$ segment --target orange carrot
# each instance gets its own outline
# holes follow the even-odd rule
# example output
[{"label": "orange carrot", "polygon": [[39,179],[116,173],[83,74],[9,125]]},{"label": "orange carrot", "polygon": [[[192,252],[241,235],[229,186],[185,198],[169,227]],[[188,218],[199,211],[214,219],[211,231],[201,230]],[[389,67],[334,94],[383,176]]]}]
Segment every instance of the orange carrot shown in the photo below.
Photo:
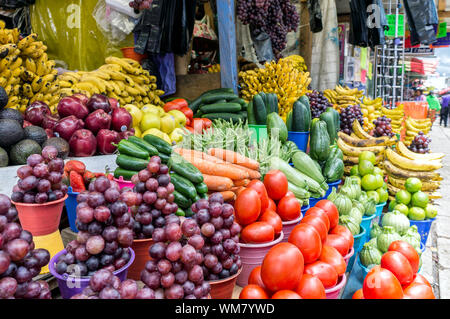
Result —
[{"label": "orange carrot", "polygon": [[251,169],[243,166],[238,166],[243,169],[249,174],[249,178],[252,179],[259,179],[261,178],[261,174],[256,170]]},{"label": "orange carrot", "polygon": [[216,163],[227,163],[223,161],[222,161],[215,157],[207,154],[200,151],[186,149],[178,148],[173,149],[179,154],[183,156],[187,160],[189,157],[189,161],[195,160],[198,158]]},{"label": "orange carrot", "polygon": [[234,167],[230,165],[220,164],[221,163],[216,163],[199,158],[195,158],[191,161],[189,155],[182,154],[183,158],[191,162],[194,166],[198,168],[202,174],[217,176],[227,177],[233,180],[239,180],[248,178],[249,174],[245,171],[239,168]]},{"label": "orange carrot", "polygon": [[231,190],[237,195],[235,196],[239,196],[239,195],[242,191],[246,189],[247,188],[240,186],[242,187],[233,187]]},{"label": "orange carrot", "polygon": [[215,176],[204,174],[203,173],[204,182],[207,186],[209,191],[220,191],[218,192],[230,190],[233,186],[233,182],[230,178],[226,177],[219,176]]},{"label": "orange carrot", "polygon": [[231,163],[246,167],[255,170],[259,170],[259,164],[258,162],[233,151],[216,148],[212,148],[208,150],[208,154]]},{"label": "orange carrot", "polygon": [[244,187],[248,185],[250,183],[250,179],[246,179],[242,180],[237,180],[233,181],[234,185],[235,186],[239,187],[240,186],[244,186]]},{"label": "orange carrot", "polygon": [[231,201],[236,199],[236,194],[234,192],[230,191],[222,191],[224,192],[219,192],[221,193],[223,197],[225,202]]}]

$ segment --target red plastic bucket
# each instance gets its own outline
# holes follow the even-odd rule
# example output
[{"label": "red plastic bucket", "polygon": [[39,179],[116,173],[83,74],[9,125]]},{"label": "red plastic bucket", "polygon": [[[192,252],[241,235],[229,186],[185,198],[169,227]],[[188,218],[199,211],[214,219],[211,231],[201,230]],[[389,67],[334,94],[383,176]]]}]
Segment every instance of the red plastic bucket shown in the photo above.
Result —
[{"label": "red plastic bucket", "polygon": [[355,251],[353,247],[352,247],[349,253],[345,256],[344,255],[344,259],[347,265],[348,265],[350,259],[354,254]]},{"label": "red plastic bucket", "polygon": [[140,275],[142,271],[145,267],[146,262],[152,259],[149,254],[149,249],[154,243],[151,237],[148,239],[133,240],[132,248],[135,253],[135,257],[134,261],[129,268],[128,273],[128,278],[136,280],[140,280]]},{"label": "red plastic bucket", "polygon": [[125,48],[121,48],[122,53],[124,58],[127,58],[132,59],[140,63],[141,63],[141,61],[147,57],[147,54],[141,54],[137,53],[134,51],[134,47],[123,47]]},{"label": "red plastic bucket", "polygon": [[341,291],[345,286],[347,281],[347,276],[346,278],[345,272],[340,278],[337,283],[336,286],[333,287],[328,289],[325,289],[326,297],[326,299],[338,299],[339,295]]},{"label": "red plastic bucket", "polygon": [[125,187],[130,187],[132,190],[135,185],[130,181],[124,180],[122,176],[121,175],[119,179],[115,178],[114,179],[118,184],[120,188],[121,189]]},{"label": "red plastic bucket", "polygon": [[18,212],[18,216],[23,229],[31,232],[33,236],[41,236],[51,234],[58,230],[63,208],[68,195],[66,194],[64,197],[58,200],[41,204],[32,204],[11,202],[15,205]]},{"label": "red plastic bucket", "polygon": [[252,270],[256,267],[261,265],[264,258],[268,251],[275,245],[279,243],[283,240],[284,236],[283,231],[282,231],[276,240],[268,243],[260,244],[249,244],[239,243],[240,249],[240,256],[242,264],[242,270],[240,274],[237,279],[237,284],[242,287],[246,286],[248,283],[248,278]]},{"label": "red plastic bucket", "polygon": [[219,280],[212,281],[208,281],[210,285],[211,288],[210,293],[212,299],[231,299],[232,297],[233,291],[236,284],[237,277],[239,276],[242,270],[242,266],[236,274],[227,278]]},{"label": "red plastic bucket", "polygon": [[283,227],[282,230],[284,234],[284,238],[283,238],[282,242],[287,242],[290,234],[295,227],[296,226],[299,224],[302,219],[304,215],[301,213],[299,218],[296,219],[292,221],[288,221],[282,222]]}]

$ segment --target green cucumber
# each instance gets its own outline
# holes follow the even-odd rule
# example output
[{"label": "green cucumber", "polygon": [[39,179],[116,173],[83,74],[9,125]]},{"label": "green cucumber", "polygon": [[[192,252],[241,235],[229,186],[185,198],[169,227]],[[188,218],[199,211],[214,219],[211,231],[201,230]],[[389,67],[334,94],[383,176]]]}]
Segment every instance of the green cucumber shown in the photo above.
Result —
[{"label": "green cucumber", "polygon": [[254,112],[254,108],[253,101],[251,101],[248,103],[247,110],[247,116],[248,124],[250,125],[254,125],[256,124],[256,120]]},{"label": "green cucumber", "polygon": [[168,155],[163,153],[159,153],[159,155],[158,155],[160,158],[162,163],[168,165],[171,157]]},{"label": "green cucumber", "polygon": [[144,140],[153,146],[157,149],[159,153],[163,153],[169,155],[171,155],[172,151],[172,146],[168,143],[162,139],[156,136],[151,134],[148,134],[144,136]]},{"label": "green cucumber", "polygon": [[268,114],[274,112],[278,114],[278,98],[276,94],[275,93],[271,93],[269,94],[268,95],[269,110]]},{"label": "green cucumber", "polygon": [[299,132],[309,132],[311,119],[308,114],[309,114],[306,105],[297,100],[293,105],[292,116],[292,131]]},{"label": "green cucumber", "polygon": [[234,93],[234,90],[231,88],[216,88],[218,89],[213,89],[205,92],[200,95],[202,96],[209,95],[209,94],[226,93]]},{"label": "green cucumber", "polygon": [[190,207],[186,209],[185,210],[185,217],[189,217],[188,218],[193,216],[195,214],[191,209],[191,207]]},{"label": "green cucumber", "polygon": [[171,157],[169,163],[171,170],[181,176],[186,178],[195,184],[203,182],[203,175],[194,165],[187,161],[181,156],[177,153],[174,152]]},{"label": "green cucumber", "polygon": [[200,111],[204,113],[204,114],[211,113],[233,113],[241,111],[241,105],[237,103],[214,103],[216,104],[211,104],[205,105],[200,107]]},{"label": "green cucumber", "polygon": [[190,103],[189,102],[189,107],[192,111],[195,114],[198,110],[198,109],[202,102],[201,96],[199,97]]},{"label": "green cucumber", "polygon": [[124,140],[121,140],[117,146],[118,152],[122,155],[127,155],[132,157],[141,158],[147,160],[149,159],[149,153],[144,149],[134,144],[127,140],[123,139]]},{"label": "green cucumber", "polygon": [[114,172],[114,177],[118,179],[121,175],[122,176],[124,180],[130,181],[133,175],[138,174],[138,171],[128,170],[124,169],[120,167],[117,167]]},{"label": "green cucumber", "polygon": [[229,102],[233,103],[237,103],[241,105],[242,110],[247,110],[247,104],[244,99],[240,98],[232,100]]},{"label": "green cucumber", "polygon": [[159,152],[158,151],[155,147],[144,140],[135,136],[129,136],[127,140],[137,146],[141,147],[141,148],[146,150],[150,156],[153,156],[158,155]]},{"label": "green cucumber", "polygon": [[208,192],[208,188],[206,184],[203,182],[201,183],[199,183],[195,185],[197,193],[200,194],[204,194]]},{"label": "green cucumber", "polygon": [[253,103],[255,118],[258,125],[266,125],[267,119],[267,113],[265,104],[263,98],[258,94],[256,94],[253,98]]},{"label": "green cucumber", "polygon": [[190,199],[186,198],[186,197],[176,190],[175,189],[173,193],[174,197],[174,202],[180,207],[184,209],[189,208],[192,203]]},{"label": "green cucumber", "polygon": [[241,114],[229,113],[207,113],[209,114],[204,114],[200,117],[205,118],[207,118],[211,120],[222,119],[228,121],[232,121],[233,123],[237,123],[240,121],[244,121],[245,119]]},{"label": "green cucumber", "polygon": [[202,103],[207,104],[215,103],[215,102],[223,99],[228,100],[230,100],[238,98],[238,97],[236,94],[232,93],[210,93],[212,94],[207,94],[203,96],[202,95],[201,101],[202,99]]},{"label": "green cucumber", "polygon": [[195,186],[187,179],[175,173],[170,173],[171,181],[171,182],[174,186],[176,191],[188,198],[194,201],[197,195],[197,194]]},{"label": "green cucumber", "polygon": [[122,155],[122,154],[116,157],[116,164],[120,167],[126,170],[140,171],[141,170],[146,168],[150,160],[146,160],[139,158],[132,157],[127,155]]}]

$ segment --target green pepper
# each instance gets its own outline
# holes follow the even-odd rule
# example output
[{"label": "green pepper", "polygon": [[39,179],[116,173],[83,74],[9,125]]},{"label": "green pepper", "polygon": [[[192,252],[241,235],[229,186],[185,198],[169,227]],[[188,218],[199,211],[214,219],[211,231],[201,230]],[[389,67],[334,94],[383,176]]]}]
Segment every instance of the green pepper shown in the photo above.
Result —
[{"label": "green pepper", "polygon": [[178,208],[177,213],[176,211],[175,215],[180,216],[185,216],[185,212],[180,208]]},{"label": "green pepper", "polygon": [[117,148],[120,154],[124,155],[128,155],[132,157],[144,159],[149,159],[149,153],[145,150],[138,146],[124,139],[122,140],[121,140],[117,146]]}]

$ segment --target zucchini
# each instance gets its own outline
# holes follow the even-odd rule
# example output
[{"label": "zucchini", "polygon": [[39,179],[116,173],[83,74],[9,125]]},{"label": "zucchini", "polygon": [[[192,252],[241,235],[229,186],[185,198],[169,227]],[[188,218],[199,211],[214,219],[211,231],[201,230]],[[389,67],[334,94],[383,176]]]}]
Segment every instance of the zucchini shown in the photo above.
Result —
[{"label": "zucchini", "polygon": [[187,198],[179,192],[176,190],[175,189],[173,193],[174,197],[174,202],[180,207],[184,209],[189,208],[192,204],[191,200]]},{"label": "zucchini", "polygon": [[254,108],[253,101],[251,101],[248,103],[247,110],[247,114],[248,124],[250,125],[254,125],[256,124],[256,120],[254,112]]},{"label": "zucchini", "polygon": [[316,181],[325,191],[328,190],[328,186],[324,177],[321,170],[315,165],[313,160],[305,153],[299,150],[292,156],[292,161],[296,169]]},{"label": "zucchini", "polygon": [[246,119],[241,115],[243,114],[227,113],[207,113],[209,114],[204,114],[200,117],[205,118],[207,118],[211,120],[222,119],[227,121],[231,121],[234,123],[238,123],[239,121],[243,121]]},{"label": "zucchini", "polygon": [[210,94],[205,94],[205,95],[201,97],[202,103],[207,104],[215,103],[217,101],[225,99],[226,100],[230,100],[238,98],[238,97],[236,94],[232,93],[212,93]]},{"label": "zucchini", "polygon": [[201,183],[199,183],[195,185],[196,190],[198,194],[204,194],[208,192],[208,188],[206,184],[203,182]]},{"label": "zucchini", "polygon": [[289,182],[301,188],[308,189],[308,188],[307,184],[301,173],[281,159],[275,156],[271,158],[269,163],[270,169],[277,169],[283,172],[287,178]]},{"label": "zucchini", "polygon": [[181,156],[177,153],[174,152],[171,156],[169,163],[171,170],[181,176],[185,177],[193,183],[197,184],[203,182],[203,175],[194,165],[187,161]]},{"label": "zucchini", "polygon": [[325,161],[329,158],[330,151],[330,140],[327,129],[327,124],[319,119],[315,118],[312,122],[311,127],[310,142],[310,151],[309,153],[312,159],[316,160],[320,162]]},{"label": "zucchini", "polygon": [[114,172],[114,177],[118,179],[121,175],[122,176],[124,180],[130,181],[133,175],[138,174],[138,171],[128,170],[124,169],[120,167],[117,167]]},{"label": "zucchini", "polygon": [[266,125],[267,119],[267,113],[265,104],[263,99],[260,94],[256,94],[253,98],[253,105],[256,122],[259,125]]},{"label": "zucchini", "polygon": [[305,189],[297,186],[289,182],[288,183],[288,189],[294,193],[295,197],[302,200],[307,199],[311,198],[311,194]]},{"label": "zucchini", "polygon": [[116,157],[116,164],[120,167],[126,170],[139,171],[146,168],[150,160],[146,160],[125,155],[122,154]]},{"label": "zucchini", "polygon": [[146,150],[150,156],[153,156],[158,155],[158,151],[155,147],[144,140],[135,136],[129,136],[127,140],[137,146],[141,147],[141,148]]},{"label": "zucchini", "polygon": [[269,110],[268,114],[274,112],[278,114],[278,98],[276,94],[275,93],[271,93],[269,94],[268,95]]},{"label": "zucchini", "polygon": [[172,146],[168,143],[162,139],[156,136],[151,134],[148,134],[144,136],[144,140],[153,146],[157,149],[159,153],[163,153],[169,155],[171,155],[172,151]]},{"label": "zucchini", "polygon": [[241,111],[241,105],[237,103],[214,103],[216,104],[211,104],[205,105],[200,107],[200,111],[204,113],[204,114],[211,113],[233,113]]},{"label": "zucchini", "polygon": [[194,185],[187,179],[175,173],[170,173],[171,181],[171,182],[174,186],[176,191],[188,198],[192,200],[195,200],[197,196],[197,193]]}]

